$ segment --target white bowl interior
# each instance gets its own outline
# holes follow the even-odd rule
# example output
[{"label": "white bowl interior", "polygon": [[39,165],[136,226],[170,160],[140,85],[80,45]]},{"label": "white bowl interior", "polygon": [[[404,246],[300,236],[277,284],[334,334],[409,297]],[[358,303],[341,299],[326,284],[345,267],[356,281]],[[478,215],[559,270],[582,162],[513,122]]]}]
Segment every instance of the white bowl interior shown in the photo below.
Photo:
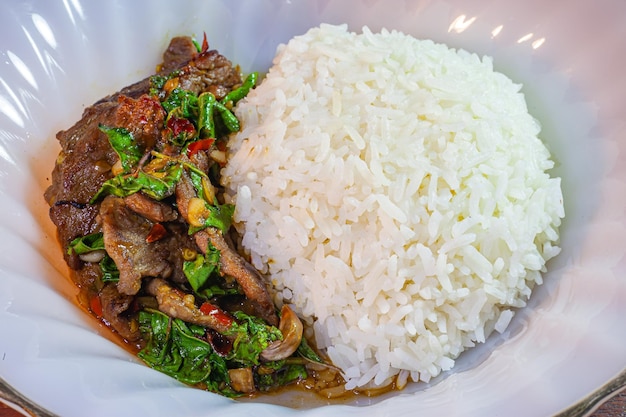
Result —
[{"label": "white bowl interior", "polygon": [[[0,52],[3,64],[0,71],[0,209],[0,335],[0,366],[0,375],[24,394],[60,415],[79,415],[87,408],[95,415],[210,415],[217,406],[222,416],[253,412],[279,415],[332,413],[370,415],[386,414],[539,416],[553,414],[584,397],[616,374],[626,365],[626,240],[624,210],[626,206],[626,141],[620,136],[626,124],[626,77],[621,71],[626,45],[626,6],[620,1],[491,2],[487,1],[299,1],[286,0],[93,2],[72,0],[61,2],[10,3],[0,17]],[[550,263],[544,285],[537,288],[527,307],[519,311],[506,332],[463,354],[454,370],[427,384],[412,384],[404,392],[359,400],[355,405],[318,408],[323,402],[292,393],[237,403],[181,384],[144,366],[111,339],[107,330],[74,305],[76,290],[70,283],[43,196],[59,148],[53,134],[77,121],[85,107],[99,98],[150,74],[172,35],[189,34],[200,38],[205,31],[210,44],[247,70],[268,70],[276,45],[320,23],[347,23],[352,30],[389,28],[493,57],[496,68],[523,85],[531,113],[543,124],[542,135],[557,162],[552,174],[562,177],[566,214],[562,229],[562,253]],[[287,404],[277,407],[263,402]]]}]

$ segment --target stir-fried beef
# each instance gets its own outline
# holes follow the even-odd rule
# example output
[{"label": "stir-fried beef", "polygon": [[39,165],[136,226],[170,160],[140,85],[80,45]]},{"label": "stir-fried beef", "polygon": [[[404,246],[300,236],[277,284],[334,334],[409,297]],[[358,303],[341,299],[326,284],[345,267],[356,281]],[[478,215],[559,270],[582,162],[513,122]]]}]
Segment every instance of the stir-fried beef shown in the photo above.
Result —
[{"label": "stir-fried beef", "polygon": [[204,314],[195,304],[193,296],[187,295],[168,284],[163,279],[155,278],[147,286],[147,291],[156,297],[159,309],[172,317],[178,318],[187,322],[204,326],[223,334],[228,332],[233,321],[228,315],[217,307],[213,307],[213,314]]},{"label": "stir-fried beef", "polygon": [[[274,306],[265,283],[258,271],[233,249],[233,245],[227,242],[220,230],[211,227],[195,233],[195,240],[202,252],[206,254],[209,244],[220,251],[220,273],[234,277],[240,285],[246,296],[252,302],[257,314],[273,325],[277,325],[278,321]],[[188,207],[191,199],[195,197],[194,187],[188,175],[183,174],[181,180],[177,183],[176,192],[177,206],[182,217],[189,221]]]},{"label": "stir-fried beef", "polygon": [[[62,149],[52,174],[52,185],[46,190],[45,197],[51,207],[49,215],[57,227],[59,239],[65,249],[75,238],[94,233],[102,232],[105,249],[119,271],[119,282],[105,284],[93,282],[98,270],[97,264],[87,264],[71,251],[64,250],[66,261],[73,271],[75,281],[92,294],[99,294],[103,318],[121,335],[130,341],[138,338],[136,325],[128,316],[127,311],[135,295],[142,293],[142,283],[145,277],[159,278],[158,283],[170,282],[174,285],[185,285],[186,279],[183,270],[183,251],[202,253],[194,240],[187,232],[187,226],[181,219],[186,219],[186,205],[177,207],[164,201],[157,201],[138,192],[122,198],[109,196],[100,201],[91,201],[104,182],[114,177],[121,161],[100,126],[123,128],[129,131],[139,147],[147,155],[153,150],[166,152],[164,127],[166,114],[158,98],[149,94],[151,86],[150,78],[146,78],[98,101],[84,111],[82,118],[70,128],[59,132],[57,136]],[[189,37],[173,38],[164,55],[158,73],[166,75],[177,69],[175,80],[169,88],[182,88],[195,93],[210,92],[219,100],[241,82],[239,71],[224,57],[214,50],[199,53]],[[262,316],[272,324],[278,323],[275,311],[262,281],[251,284],[237,276],[246,295],[253,296],[253,304],[261,306]],[[201,151],[191,157],[199,169],[207,172],[212,162],[207,152]],[[184,194],[185,186],[190,196],[195,191],[188,174],[184,173],[176,192]],[[239,256],[227,247],[223,247],[228,259]],[[236,270],[227,266],[225,274]],[[258,291],[263,284],[264,293]]]},{"label": "stir-fried beef", "polygon": [[265,280],[235,249],[230,233],[234,206],[225,202],[219,186],[220,166],[226,162],[225,144],[230,134],[241,128],[232,108],[255,86],[258,74],[250,74],[243,83],[238,69],[216,51],[208,50],[206,38],[199,51],[189,37],[180,37],[172,40],[155,75],[105,97],[86,109],[76,125],[56,134],[62,148],[52,174],[52,183],[45,193],[72,276],[80,290],[79,301],[135,348],[145,363],[182,381],[228,395],[266,390],[304,378],[304,363],[321,361],[302,340],[302,322],[288,306],[283,306],[279,319]]},{"label": "stir-fried beef", "polygon": [[[111,167],[117,160],[117,156],[102,133],[98,128],[98,124],[113,124],[116,106],[112,103],[103,103],[86,109],[81,120],[69,129],[59,132],[57,136],[62,148],[52,173],[52,185],[46,190],[45,197],[51,206],[50,217],[57,227],[58,238],[65,248],[73,238],[96,231],[100,227],[97,219],[98,207],[87,204],[89,200],[98,190],[103,182],[111,178]],[[81,265],[79,261],[64,251],[67,263],[74,269],[79,269]]]},{"label": "stir-fried beef", "polygon": [[152,199],[140,193],[136,193],[124,198],[124,202],[127,207],[146,218],[154,222],[168,222],[175,221],[178,217],[178,212],[169,205]]},{"label": "stir-fried beef", "polygon": [[259,316],[263,318],[269,323],[273,325],[278,325],[278,320],[275,311],[274,306],[265,283],[259,272],[234,250],[219,230],[215,228],[208,228],[195,234],[196,242],[202,251],[206,252],[209,243],[220,251],[220,273],[234,277],[242,288],[247,298],[251,300]]},{"label": "stir-fried beef", "polygon": [[140,337],[137,320],[126,314],[134,300],[133,296],[122,294],[118,291],[117,286],[113,283],[107,283],[101,290],[98,296],[102,307],[102,316],[105,321],[125,339],[129,341],[137,341]]},{"label": "stir-fried beef", "polygon": [[100,212],[105,249],[114,261],[120,273],[119,280],[117,286],[120,293],[131,295],[137,294],[141,286],[141,279],[146,276],[167,278],[173,273],[173,263],[169,258],[177,253],[177,242],[167,237],[148,244],[146,239],[155,223],[138,214],[129,208],[120,197],[107,196],[101,204]]},{"label": "stir-fried beef", "polygon": [[119,96],[118,101],[118,106],[116,112],[116,121],[115,126],[126,128],[133,136],[137,143],[147,150],[152,149],[160,138],[164,119],[166,115],[158,99],[144,94],[136,99],[125,96]]},{"label": "stir-fried beef", "polygon": [[196,55],[197,51],[196,47],[192,41],[187,37],[174,37],[171,41],[167,48],[163,54],[163,62],[159,70],[160,73],[169,73],[181,67],[185,64],[190,61],[192,57]]}]

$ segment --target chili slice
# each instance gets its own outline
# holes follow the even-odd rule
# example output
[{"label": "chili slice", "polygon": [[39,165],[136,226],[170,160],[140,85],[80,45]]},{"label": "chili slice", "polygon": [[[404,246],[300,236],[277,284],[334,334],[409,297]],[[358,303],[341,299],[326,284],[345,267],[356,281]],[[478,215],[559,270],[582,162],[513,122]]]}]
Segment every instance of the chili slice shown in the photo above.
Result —
[{"label": "chili slice", "polygon": [[190,157],[197,153],[198,151],[203,150],[209,150],[215,141],[215,139],[213,138],[206,138],[208,139],[203,139],[193,142],[188,145],[187,154]]},{"label": "chili slice", "polygon": [[212,316],[222,324],[228,327],[232,326],[234,323],[234,319],[225,312],[218,307],[208,302],[204,302],[199,309],[203,314]]},{"label": "chili slice", "polygon": [[152,227],[145,239],[146,243],[152,243],[157,241],[161,239],[167,235],[167,231],[163,225],[159,223],[155,223]]}]

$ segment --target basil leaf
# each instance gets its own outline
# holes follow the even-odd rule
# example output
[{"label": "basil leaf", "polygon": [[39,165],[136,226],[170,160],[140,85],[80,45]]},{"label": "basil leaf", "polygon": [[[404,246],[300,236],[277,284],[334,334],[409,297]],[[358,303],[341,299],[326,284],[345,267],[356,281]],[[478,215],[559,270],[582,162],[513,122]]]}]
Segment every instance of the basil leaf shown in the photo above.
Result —
[{"label": "basil leaf", "polygon": [[103,234],[101,232],[90,234],[73,239],[68,246],[67,254],[71,255],[73,251],[75,254],[79,255],[87,253],[98,250],[104,250]]},{"label": "basil leaf", "polygon": [[100,262],[99,264],[102,274],[102,282],[118,282],[120,273],[115,263],[111,257],[107,254]]},{"label": "basil leaf", "polygon": [[224,234],[228,231],[232,223],[232,217],[236,206],[230,204],[218,205],[220,204],[212,205],[206,204],[206,206],[211,215],[205,220],[204,226],[198,227],[190,226],[188,232],[190,235],[195,233],[208,227],[214,227],[220,229]]},{"label": "basil leaf", "polygon": [[130,172],[133,167],[136,166],[143,155],[143,151],[136,142],[131,132],[124,128],[115,128],[99,125],[99,129],[106,134],[112,147],[119,156],[123,170],[126,173]]},{"label": "basil leaf", "polygon": [[234,213],[235,206],[231,204],[218,205],[220,204],[210,205],[207,203],[206,205],[211,215],[206,219],[204,227],[190,227],[190,234],[192,234],[207,227],[214,227],[220,229],[224,234],[228,231],[232,223],[232,217]]},{"label": "basil leaf", "polygon": [[301,342],[296,352],[302,357],[310,361],[320,363],[324,363],[323,361],[311,347],[308,343],[306,338],[302,336]]},{"label": "basil leaf", "polygon": [[176,185],[180,179],[183,169],[181,164],[171,164],[165,171],[152,173],[151,175],[139,170],[136,176],[120,174],[104,182],[100,189],[92,198],[89,202],[92,204],[102,197],[109,195],[113,195],[119,197],[125,197],[140,191],[156,200],[160,200],[173,194],[175,190]]},{"label": "basil leaf", "polygon": [[278,340],[282,340],[282,334],[278,328],[266,324],[261,318],[248,315],[240,311],[236,311],[231,314],[239,321],[232,326],[233,333],[237,335],[233,344],[233,348],[228,356],[230,360],[238,363],[245,367],[254,366],[259,364],[259,357],[261,352],[268,347],[271,342]]},{"label": "basil leaf", "polygon": [[207,226],[215,227],[219,229],[224,233],[228,231],[232,223],[232,218],[235,210],[235,206],[231,204],[225,204],[221,205],[217,204],[215,205],[209,205],[208,207],[211,215],[206,221]]},{"label": "basil leaf", "polygon": [[176,109],[179,109],[177,114],[179,117],[190,118],[195,118],[198,113],[198,97],[193,92],[177,87],[172,90],[161,104],[168,114]]},{"label": "basil leaf", "polygon": [[204,195],[204,191],[202,183],[202,179],[204,175],[196,170],[190,169],[189,172],[189,176],[196,192],[198,196],[202,196]]},{"label": "basil leaf", "polygon": [[194,261],[185,261],[183,264],[183,271],[194,292],[203,298],[210,299],[216,296],[231,295],[241,294],[242,293],[239,287],[235,285],[228,285],[224,279],[219,273],[220,252],[213,246],[209,242],[208,253],[204,256],[199,254]]},{"label": "basil leaf", "polygon": [[218,250],[209,244],[207,256],[198,255],[194,261],[185,261],[183,265],[183,271],[195,293],[199,293],[200,290],[205,284],[211,275],[215,272],[219,272],[219,266],[220,254]]},{"label": "basil leaf", "polygon": [[136,182],[134,177],[120,174],[104,182],[98,192],[90,199],[90,204],[94,203],[102,197],[109,195],[113,195],[119,197],[125,197],[141,190],[141,186]]},{"label": "basil leaf", "polygon": [[140,171],[137,177],[137,182],[142,186],[141,191],[156,200],[160,200],[173,194],[175,190],[175,187],[182,175],[183,169],[181,164],[173,164],[164,172],[164,176],[160,178]]},{"label": "basil leaf", "polygon": [[230,397],[239,395],[227,386],[229,379],[226,361],[213,350],[210,344],[200,338],[204,333],[204,329],[197,326],[189,325],[178,319],[173,319],[160,312],[152,310],[144,310],[139,313],[139,327],[147,342],[146,346],[137,355],[151,367],[179,380],[185,383],[193,385],[205,382],[207,389]]},{"label": "basil leaf", "polygon": [[[286,385],[295,381],[308,378],[308,374],[305,366],[301,364],[285,364],[285,361],[276,362],[280,365],[274,372],[261,374],[259,373],[255,374],[255,382],[260,391],[268,391],[274,388]],[[268,364],[264,364],[266,368]]]}]

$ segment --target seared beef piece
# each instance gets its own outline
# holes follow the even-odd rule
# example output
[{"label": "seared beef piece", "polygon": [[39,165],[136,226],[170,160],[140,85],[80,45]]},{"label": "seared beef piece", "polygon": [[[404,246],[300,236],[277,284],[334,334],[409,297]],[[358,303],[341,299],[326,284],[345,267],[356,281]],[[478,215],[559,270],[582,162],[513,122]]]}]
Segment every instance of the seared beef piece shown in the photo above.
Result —
[{"label": "seared beef piece", "polygon": [[241,78],[238,70],[233,68],[229,60],[214,50],[210,50],[200,54],[187,66],[180,77],[180,87],[184,89],[198,93],[206,91],[213,93],[218,100],[222,98],[234,87],[241,83]]},{"label": "seared beef piece", "polygon": [[91,291],[83,291],[78,297],[79,304],[86,308],[91,308],[90,302],[95,293],[97,293],[101,288],[103,284],[101,279],[102,273],[99,263],[85,263],[80,269],[80,274],[76,273],[77,271],[72,270],[71,272],[72,278],[78,287],[85,290],[89,289]]},{"label": "seared beef piece", "polygon": [[[98,128],[99,123],[112,124],[115,119],[116,103],[103,103],[86,109],[80,122],[68,129],[56,134],[62,148],[52,173],[52,183],[45,193],[46,200],[50,205],[50,217],[57,227],[58,237],[64,249],[76,237],[85,235],[100,230],[97,220],[98,208],[88,204],[89,200],[99,189],[102,183],[111,178],[111,167],[119,158],[110,146],[106,137]],[[76,269],[80,268],[81,264],[77,257],[68,255],[66,250],[63,250],[66,261],[71,268]]]},{"label": "seared beef piece", "polygon": [[[90,205],[78,204],[68,201],[56,201],[49,211],[51,220],[57,225],[57,235],[60,242],[62,242],[62,247],[66,248],[75,237],[82,236],[98,231],[100,227],[97,217],[99,211],[99,207]],[[64,258],[69,267],[73,270],[78,270],[83,267],[83,263],[76,254],[63,250]]]},{"label": "seared beef piece", "polygon": [[171,286],[161,279],[155,278],[148,283],[147,288],[148,293],[156,297],[159,310],[172,317],[191,323],[207,327],[223,334],[229,331],[233,319],[226,313],[217,307],[213,307],[213,314],[205,314],[196,306],[194,297],[184,293]]},{"label": "seared beef piece", "polygon": [[127,207],[153,222],[168,222],[175,221],[178,217],[178,212],[169,205],[152,199],[153,198],[148,197],[141,193],[135,193],[124,198],[124,201]]},{"label": "seared beef piece", "polygon": [[238,282],[247,298],[251,300],[255,308],[256,313],[270,324],[276,326],[278,325],[278,319],[267,287],[265,281],[258,271],[233,249],[232,243],[228,242],[219,229],[211,227],[195,233],[195,239],[198,246],[202,252],[206,253],[209,242],[220,251],[220,274],[232,276]]},{"label": "seared beef piece", "polygon": [[167,74],[181,67],[189,61],[198,53],[195,45],[189,37],[174,37],[163,55],[163,65],[162,63],[159,73]]},{"label": "seared beef piece", "polygon": [[134,139],[144,150],[148,151],[152,149],[161,137],[161,132],[166,114],[158,99],[145,94],[136,99],[125,96],[121,96],[117,99],[119,104],[116,113],[115,127],[122,127],[130,131]]},{"label": "seared beef piece", "polygon": [[102,289],[99,294],[100,300],[102,307],[102,315],[104,320],[119,334],[125,339],[131,343],[140,339],[140,334],[137,321],[129,311],[135,297],[119,293],[114,283],[108,283]]},{"label": "seared beef piece", "polygon": [[[133,295],[139,291],[143,277],[157,277],[168,278],[175,274],[182,274],[182,252],[184,248],[197,250],[196,246],[192,243],[183,228],[165,224],[168,233],[160,239],[149,243],[145,240],[155,223],[147,219],[129,208],[122,198],[107,196],[101,204],[100,212],[105,248],[108,254],[114,261],[120,272],[118,287],[119,293]],[[174,281],[180,281],[182,277],[174,277]]]}]

